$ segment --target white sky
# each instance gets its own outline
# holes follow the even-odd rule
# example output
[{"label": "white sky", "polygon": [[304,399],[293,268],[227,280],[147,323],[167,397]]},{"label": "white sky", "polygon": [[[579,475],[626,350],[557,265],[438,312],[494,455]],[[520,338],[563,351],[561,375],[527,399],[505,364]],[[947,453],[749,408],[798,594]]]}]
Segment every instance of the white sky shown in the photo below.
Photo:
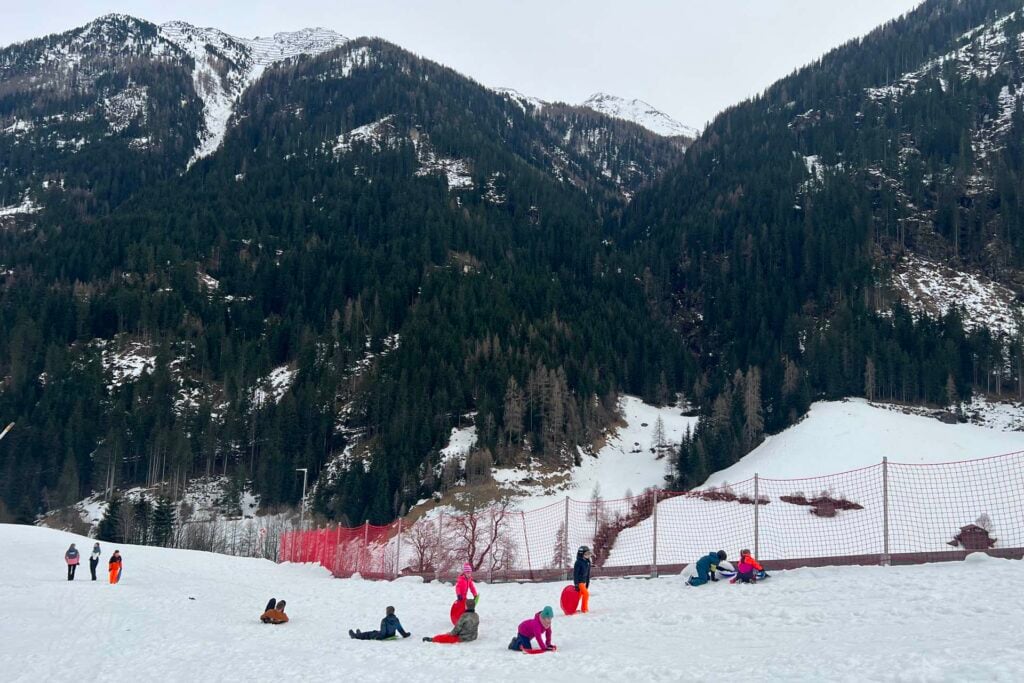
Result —
[{"label": "white sky", "polygon": [[169,0],[0,0],[0,46],[70,29],[109,12],[125,13],[158,23],[176,19],[246,37],[321,25],[350,37],[381,36],[419,54],[452,67],[489,86],[506,86],[543,99],[579,102],[598,91],[644,100],[686,124],[701,127],[723,108],[756,93],[803,64],[919,4],[919,0],[415,0],[258,1]]}]

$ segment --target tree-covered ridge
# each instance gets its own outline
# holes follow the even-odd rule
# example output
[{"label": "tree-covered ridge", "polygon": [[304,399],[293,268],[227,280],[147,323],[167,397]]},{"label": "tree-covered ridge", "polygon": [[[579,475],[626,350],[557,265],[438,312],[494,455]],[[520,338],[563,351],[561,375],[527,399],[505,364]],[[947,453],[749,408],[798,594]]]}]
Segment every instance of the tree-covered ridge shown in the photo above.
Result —
[{"label": "tree-covered ridge", "polygon": [[[221,148],[183,173],[138,188],[111,211],[81,212],[57,200],[33,218],[32,230],[0,232],[0,378],[0,412],[16,417],[19,428],[4,442],[1,495],[8,508],[23,518],[81,495],[82,491],[166,482],[173,495],[191,477],[219,473],[250,478],[266,504],[295,502],[302,490],[293,468],[307,466],[314,477],[331,463],[333,475],[318,487],[318,506],[331,516],[386,521],[436,486],[436,453],[462,415],[476,411],[482,445],[494,460],[510,462],[530,454],[561,465],[607,421],[612,396],[621,389],[662,400],[684,385],[691,360],[680,350],[655,298],[655,286],[608,242],[603,217],[617,212],[625,201],[583,149],[565,149],[556,161],[572,164],[573,177],[559,176],[550,146],[564,137],[563,129],[463,77],[380,41],[361,40],[312,58],[299,58],[270,69],[241,97]],[[602,155],[646,170],[651,154],[663,165],[677,150],[626,123],[602,137]],[[278,370],[291,382],[271,399],[261,387]],[[603,117],[587,115],[594,129]]]},{"label": "tree-covered ridge", "polygon": [[[954,403],[975,389],[1001,391],[1020,383],[1022,346],[1020,338],[998,338],[983,327],[967,333],[956,310],[936,322],[912,317],[901,305],[889,273],[907,249],[947,259],[963,268],[980,268],[1013,283],[1019,263],[1019,164],[1012,129],[1020,114],[1008,113],[1010,131],[986,138],[1000,93],[1015,92],[1022,83],[1018,42],[1020,1],[964,3],[934,0],[776,83],[763,94],[722,113],[690,150],[682,164],[631,203],[620,236],[668,287],[677,325],[703,366],[693,392],[706,416],[681,457],[680,476],[687,485],[735,461],[769,433],[793,423],[812,399],[855,395],[940,404]],[[904,74],[925,70],[915,86],[890,95],[891,86],[906,82]],[[1006,41],[982,42],[977,37],[995,25]]]}]

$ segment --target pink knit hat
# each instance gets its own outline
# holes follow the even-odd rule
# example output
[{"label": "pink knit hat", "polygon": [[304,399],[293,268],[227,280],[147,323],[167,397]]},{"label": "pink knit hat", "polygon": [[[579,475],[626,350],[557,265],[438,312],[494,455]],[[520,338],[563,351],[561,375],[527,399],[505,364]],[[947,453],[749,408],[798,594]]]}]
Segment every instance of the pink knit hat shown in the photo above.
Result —
[{"label": "pink knit hat", "polygon": [[473,569],[471,564],[469,563],[464,563],[463,568],[463,573],[469,574],[472,573]]}]

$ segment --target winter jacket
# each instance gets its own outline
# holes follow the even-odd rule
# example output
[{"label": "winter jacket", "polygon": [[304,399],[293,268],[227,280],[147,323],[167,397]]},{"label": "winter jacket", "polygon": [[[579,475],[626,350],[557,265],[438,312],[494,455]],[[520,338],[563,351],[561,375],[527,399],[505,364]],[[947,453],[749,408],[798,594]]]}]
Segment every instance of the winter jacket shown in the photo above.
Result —
[{"label": "winter jacket", "polygon": [[476,640],[478,636],[479,621],[479,617],[476,612],[467,610],[460,617],[454,628],[451,630],[450,634],[459,637],[460,642],[470,642]]},{"label": "winter jacket", "polygon": [[475,597],[479,594],[472,579],[464,574],[461,574],[458,579],[456,585],[456,595],[459,600],[465,600],[470,592]]},{"label": "winter jacket", "polygon": [[268,609],[261,615],[260,619],[263,623],[278,624],[282,624],[288,622],[289,619],[286,613],[277,609]]},{"label": "winter jacket", "polygon": [[713,552],[699,559],[696,564],[697,575],[701,577],[705,577],[717,571],[719,560],[717,552]]},{"label": "winter jacket", "polygon": [[406,638],[409,634],[403,628],[398,618],[393,614],[388,614],[381,622],[379,630],[379,639],[383,640],[395,636],[397,632]]},{"label": "winter jacket", "polygon": [[78,565],[80,561],[79,551],[75,548],[69,548],[65,554],[65,560],[68,565]]},{"label": "winter jacket", "polygon": [[581,555],[575,561],[573,576],[573,585],[577,586],[582,583],[588,588],[590,584],[590,574],[592,564],[590,560]]},{"label": "winter jacket", "polygon": [[764,571],[762,566],[752,555],[748,554],[743,556],[737,566],[737,570],[742,573],[748,573],[754,570],[760,571]]},{"label": "winter jacket", "polygon": [[90,556],[90,560],[98,563],[101,553],[100,549],[97,544],[93,549]]},{"label": "winter jacket", "polygon": [[547,649],[551,647],[552,632],[550,628],[545,628],[541,621],[540,614],[538,611],[533,618],[522,622],[518,628],[518,634],[529,639],[536,639],[541,649]]}]

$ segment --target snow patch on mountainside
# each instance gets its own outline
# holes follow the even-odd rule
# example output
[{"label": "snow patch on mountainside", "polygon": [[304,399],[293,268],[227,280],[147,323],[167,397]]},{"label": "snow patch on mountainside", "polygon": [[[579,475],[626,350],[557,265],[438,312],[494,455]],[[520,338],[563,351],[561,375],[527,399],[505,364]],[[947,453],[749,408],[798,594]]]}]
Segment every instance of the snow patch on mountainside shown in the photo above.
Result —
[{"label": "snow patch on mountainside", "polygon": [[260,381],[259,386],[253,391],[252,402],[259,407],[268,402],[278,403],[284,396],[295,379],[296,371],[285,365],[276,368]]},{"label": "snow patch on mountainside", "polygon": [[1024,312],[1013,291],[1006,287],[984,276],[957,270],[949,266],[909,254],[897,267],[893,276],[893,286],[901,300],[915,313],[936,317],[946,313],[952,306],[960,307],[963,311],[965,328],[969,330],[984,326],[996,334],[1013,335],[1017,329],[1017,318]]},{"label": "snow patch on mountainside", "polygon": [[147,114],[148,87],[129,84],[126,88],[115,94],[102,100],[104,115],[112,132],[119,133],[127,128],[138,119],[145,125]]},{"label": "snow patch on mountainside", "polygon": [[41,206],[35,203],[27,191],[23,196],[21,202],[18,204],[7,206],[0,206],[0,218],[36,213],[41,210]]},{"label": "snow patch on mountainside", "polygon": [[596,93],[580,105],[606,115],[633,122],[659,135],[668,137],[683,136],[693,139],[699,137],[700,131],[695,128],[684,125],[645,102],[638,99],[627,99],[603,93]]},{"label": "snow patch on mountainside", "polygon": [[319,28],[288,32],[275,33],[272,37],[248,39],[232,36],[216,29],[195,27],[179,20],[160,25],[160,35],[190,56],[194,60],[193,80],[195,89],[204,104],[204,121],[199,143],[188,165],[217,151],[223,141],[235,104],[243,91],[259,78],[265,69],[273,63],[305,54],[316,55],[349,42],[347,38],[330,30]]},{"label": "snow patch on mountainside", "polygon": [[493,89],[494,92],[507,98],[515,103],[526,113],[531,107],[539,111],[545,107],[547,103],[535,97],[528,96],[512,88],[499,87]]},{"label": "snow patch on mountainside", "polygon": [[376,121],[359,126],[338,136],[332,148],[333,152],[337,157],[352,150],[353,146],[361,144],[370,146],[373,150],[379,150],[390,144],[395,133],[392,121],[394,117],[390,114]]}]

